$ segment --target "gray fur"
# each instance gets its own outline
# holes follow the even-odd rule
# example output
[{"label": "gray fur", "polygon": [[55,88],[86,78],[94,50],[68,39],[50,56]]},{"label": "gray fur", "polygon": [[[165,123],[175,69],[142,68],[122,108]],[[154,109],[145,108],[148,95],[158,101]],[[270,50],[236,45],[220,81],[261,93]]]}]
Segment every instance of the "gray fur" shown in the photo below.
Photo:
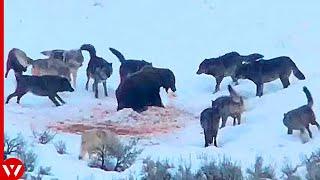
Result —
[{"label": "gray fur", "polygon": [[263,95],[263,87],[264,83],[270,82],[280,78],[284,88],[286,88],[290,85],[289,78],[292,72],[299,79],[304,81],[305,77],[301,71],[297,67],[293,61],[289,57],[283,56],[275,58],[268,60],[263,60],[255,61],[250,63],[244,64],[238,67],[235,73],[235,78],[240,79],[248,79],[254,82],[257,86],[256,95],[260,97]]},{"label": "gray fur", "polygon": [[244,111],[244,105],[243,98],[236,93],[232,88],[231,85],[228,85],[229,93],[230,91],[230,96],[224,96],[220,97],[213,101],[212,102],[212,106],[213,108],[217,108],[218,112],[222,119],[222,123],[220,128],[221,128],[225,127],[226,123],[228,117],[232,117],[234,119],[233,124],[234,125],[236,125],[236,120],[238,120],[238,124],[242,123],[241,122],[241,115]]},{"label": "gray fur", "polygon": [[301,134],[304,134],[306,129],[308,131],[310,139],[311,137],[312,139],[312,133],[309,127],[309,124],[314,125],[316,125],[319,129],[320,127],[316,120],[316,119],[313,109],[312,111],[313,100],[311,94],[307,88],[303,86],[303,91],[304,91],[308,100],[308,101],[307,105],[302,106],[296,109],[290,111],[284,114],[283,122],[284,124],[288,129],[288,134],[292,134],[294,129],[295,130],[300,130]]},{"label": "gray fur", "polygon": [[220,89],[220,85],[225,76],[226,77],[230,76],[235,84],[238,84],[237,78],[235,76],[235,72],[238,67],[243,63],[241,62],[252,62],[263,57],[263,55],[255,53],[256,54],[251,54],[247,56],[243,56],[236,52],[231,52],[217,58],[206,59],[200,64],[198,69],[197,74],[204,74],[211,75],[216,78],[216,83],[215,92],[219,91]]},{"label": "gray fur", "polygon": [[73,82],[73,86],[76,87],[76,81],[78,69],[83,65],[84,59],[80,49],[75,49],[77,50],[54,50],[42,51],[41,53],[44,55],[49,57],[49,59],[58,59],[64,62],[68,67],[72,76]]},{"label": "gray fur", "polygon": [[71,80],[70,73],[70,68],[63,62],[61,60],[48,58],[49,59],[40,59],[32,61],[32,75],[38,76],[49,75],[53,75],[62,77],[67,78],[70,82]]}]

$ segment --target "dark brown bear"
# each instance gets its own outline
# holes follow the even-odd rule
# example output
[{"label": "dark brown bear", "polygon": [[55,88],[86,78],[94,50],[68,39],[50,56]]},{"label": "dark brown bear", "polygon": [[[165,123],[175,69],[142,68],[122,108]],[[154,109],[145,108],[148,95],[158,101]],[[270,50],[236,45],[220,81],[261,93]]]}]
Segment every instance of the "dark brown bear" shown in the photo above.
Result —
[{"label": "dark brown bear", "polygon": [[155,68],[150,66],[145,66],[144,68],[137,72],[129,76],[122,82],[120,84],[116,91],[116,96],[118,104],[117,110],[120,110],[124,108],[131,108],[135,111],[140,112],[147,110],[147,106],[153,106],[164,107],[161,100],[160,94],[160,88],[162,87],[168,92],[169,88],[174,92],[176,91],[175,82],[175,77],[172,71],[168,69],[159,68]]}]

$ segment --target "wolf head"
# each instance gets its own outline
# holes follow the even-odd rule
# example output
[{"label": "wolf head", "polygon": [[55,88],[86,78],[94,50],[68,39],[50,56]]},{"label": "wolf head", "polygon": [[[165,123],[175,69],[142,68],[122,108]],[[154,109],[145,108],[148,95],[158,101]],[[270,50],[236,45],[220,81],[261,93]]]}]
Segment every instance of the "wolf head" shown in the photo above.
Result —
[{"label": "wolf head", "polygon": [[102,65],[96,68],[95,73],[97,73],[97,74],[100,79],[101,80],[105,80],[111,76],[113,72],[112,63],[109,63],[105,61]]},{"label": "wolf head", "polygon": [[73,92],[74,90],[71,85],[68,79],[66,78],[61,78],[60,83],[59,93],[60,92],[69,91],[69,92]]}]

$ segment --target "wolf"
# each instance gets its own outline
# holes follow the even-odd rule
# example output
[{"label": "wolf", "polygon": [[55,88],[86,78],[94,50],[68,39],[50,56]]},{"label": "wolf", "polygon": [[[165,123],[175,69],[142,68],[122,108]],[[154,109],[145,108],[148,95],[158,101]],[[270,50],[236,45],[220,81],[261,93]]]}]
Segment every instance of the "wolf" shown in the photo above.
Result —
[{"label": "wolf", "polygon": [[102,145],[106,144],[106,143],[110,145],[114,145],[119,142],[116,134],[108,130],[94,129],[95,130],[90,130],[83,133],[81,137],[81,147],[80,152],[79,159],[89,160],[92,154],[93,155],[96,151],[97,149],[102,147]]},{"label": "wolf", "polygon": [[212,108],[207,108],[201,112],[200,117],[200,122],[202,129],[203,127],[204,133],[205,145],[203,146],[208,147],[209,145],[210,143],[211,145],[214,137],[214,146],[218,147],[217,144],[217,136],[219,128],[220,116],[217,108],[210,107]]},{"label": "wolf", "polygon": [[309,127],[309,124],[314,125],[316,125],[320,130],[320,127],[317,121],[316,122],[316,117],[314,112],[312,109],[313,103],[313,99],[311,94],[307,87],[303,87],[303,90],[306,95],[308,103],[296,109],[290,111],[284,114],[283,123],[288,129],[287,134],[292,134],[294,129],[295,130],[300,130],[301,134],[304,134],[305,130],[307,130],[309,134],[309,137],[312,138],[312,133]]},{"label": "wolf", "polygon": [[108,96],[106,84],[106,80],[111,76],[113,71],[112,65],[113,64],[108,62],[104,59],[96,55],[96,51],[94,46],[90,44],[83,44],[80,49],[80,50],[84,50],[89,52],[90,56],[90,60],[87,67],[86,71],[87,79],[86,86],[86,90],[88,90],[88,86],[90,78],[94,79],[94,82],[92,87],[94,92],[95,92],[95,98],[98,98],[98,83],[102,82],[104,90],[105,96]]},{"label": "wolf", "polygon": [[68,66],[63,62],[57,59],[50,58],[44,59],[40,59],[34,60],[27,56],[26,53],[19,49],[15,48],[9,52],[7,63],[7,71],[5,75],[6,78],[10,69],[14,69],[16,75],[22,75],[22,73],[26,71],[28,66],[32,66],[32,75],[36,76],[49,75],[55,75],[60,76],[66,78],[70,81],[71,81],[70,72],[70,70]]},{"label": "wolf", "polygon": [[121,83],[127,76],[140,70],[145,66],[152,66],[152,63],[148,62],[144,60],[143,60],[125,59],[125,58],[122,53],[121,53],[117,50],[113,48],[109,48],[109,49],[119,60],[121,64],[119,69],[120,79]]},{"label": "wolf", "polygon": [[76,88],[76,82],[78,69],[83,65],[84,59],[80,49],[68,50],[64,50],[54,49],[56,50],[52,50],[42,51],[41,54],[42,54],[49,57],[49,59],[58,59],[62,61],[67,65],[70,70],[71,76],[72,74],[73,87]]},{"label": "wolf", "polygon": [[58,106],[62,105],[56,100],[56,98],[63,104],[65,104],[65,101],[56,93],[66,91],[73,92],[74,90],[71,86],[70,82],[65,78],[64,78],[57,76],[43,75],[45,76],[39,76],[19,75],[21,76],[16,76],[17,84],[15,92],[11,94],[7,97],[6,104],[8,104],[10,99],[14,97],[17,97],[17,102],[19,105],[21,99],[26,93],[31,92],[36,95],[39,96],[48,96],[51,101],[57,106]]},{"label": "wolf", "polygon": [[256,95],[260,97],[263,95],[263,87],[264,83],[270,82],[280,78],[284,88],[286,88],[290,85],[289,78],[292,72],[300,80],[304,80],[305,78],[304,74],[300,71],[294,62],[289,57],[285,56],[278,57],[268,60],[261,59],[261,60],[248,63],[245,63],[238,67],[235,73],[235,77],[238,79],[248,79],[254,82],[257,86]]},{"label": "wolf", "polygon": [[71,74],[69,67],[63,62],[58,59],[48,58],[46,59],[40,59],[34,60],[30,62],[32,66],[32,75],[37,76],[50,75],[63,77],[71,81],[70,72]]},{"label": "wolf", "polygon": [[126,78],[123,82],[121,82],[116,91],[116,96],[118,104],[117,111],[126,108],[131,108],[137,112],[141,112],[147,110],[147,106],[153,106],[164,107],[161,100],[160,94],[160,88],[163,87],[167,93],[170,88],[174,93],[176,90],[174,73],[171,70],[163,68],[157,68],[149,66],[146,66],[137,72],[132,74]]},{"label": "wolf", "polygon": [[243,97],[237,94],[234,90],[231,85],[228,85],[228,91],[229,89],[230,96],[224,96],[220,97],[213,101],[212,102],[212,108],[217,108],[218,114],[221,116],[222,120],[221,128],[225,127],[226,123],[228,117],[232,117],[234,121],[233,122],[234,127],[236,124],[236,120],[238,120],[238,124],[242,123],[241,122],[241,116],[244,111],[245,110],[244,105]]},{"label": "wolf", "polygon": [[238,84],[237,78],[236,78],[234,73],[238,66],[240,66],[242,62],[251,62],[261,58],[265,56],[262,55],[257,53],[248,55],[249,56],[241,56],[239,53],[235,52],[231,52],[217,58],[206,59],[200,64],[196,74],[201,75],[199,74],[204,74],[211,75],[216,78],[216,83],[215,92],[218,92],[220,89],[220,85],[225,76],[226,77],[230,76],[235,84]]},{"label": "wolf", "polygon": [[14,71],[16,76],[18,76],[24,74],[22,73],[27,71],[27,67],[31,65],[32,59],[27,56],[25,52],[17,48],[14,48],[9,51],[9,52],[6,64],[6,69],[5,78],[7,78],[9,72],[12,68]]}]

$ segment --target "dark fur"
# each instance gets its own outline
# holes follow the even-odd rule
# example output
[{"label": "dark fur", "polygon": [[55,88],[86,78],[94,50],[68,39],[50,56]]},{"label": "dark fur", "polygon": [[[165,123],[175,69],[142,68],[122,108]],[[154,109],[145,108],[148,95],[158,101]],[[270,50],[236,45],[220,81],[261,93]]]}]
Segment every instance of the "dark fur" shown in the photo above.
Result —
[{"label": "dark fur", "polygon": [[313,104],[313,100],[311,94],[307,88],[303,86],[303,90],[306,95],[308,101],[307,105],[302,106],[296,109],[290,111],[284,114],[283,122],[284,124],[288,129],[288,134],[292,134],[294,129],[295,130],[300,130],[301,134],[302,134],[307,130],[309,134],[310,138],[312,138],[312,133],[309,127],[309,124],[314,125],[316,125],[319,129],[320,127],[318,123],[317,123],[315,115],[312,109]]},{"label": "dark fur", "polygon": [[214,146],[218,147],[217,144],[217,136],[219,128],[220,116],[218,112],[217,108],[207,108],[201,112],[200,119],[200,124],[204,131],[205,147],[208,147],[210,143],[211,145],[214,137]]},{"label": "dark fur", "polygon": [[241,56],[239,53],[235,52],[231,52],[217,58],[205,59],[199,66],[199,70],[198,68],[197,74],[204,74],[211,75],[216,78],[216,83],[215,92],[219,91],[220,89],[220,85],[224,77],[226,77],[230,76],[232,79],[234,83],[238,84],[237,77],[236,79],[234,74],[237,67],[241,65],[242,62],[250,62],[254,61],[263,57],[263,55],[259,54],[253,54],[246,56]]},{"label": "dark fur", "polygon": [[96,52],[95,47],[89,44],[85,44],[79,49],[88,51],[90,54],[90,60],[87,67],[86,72],[87,75],[86,90],[88,90],[88,85],[90,78],[94,78],[93,89],[95,92],[95,97],[98,98],[98,83],[102,82],[103,84],[105,95],[106,96],[108,96],[106,84],[106,80],[110,77],[113,71],[112,67],[112,63],[108,63],[107,61],[100,57],[96,56]]},{"label": "dark fur", "polygon": [[256,84],[257,88],[256,95],[261,97],[263,94],[263,87],[264,83],[270,82],[280,78],[284,88],[286,88],[290,85],[289,78],[292,72],[298,79],[302,80],[306,79],[302,72],[298,69],[294,62],[288,57],[284,56],[280,57],[275,58],[268,60],[261,60],[253,62],[247,64],[243,64],[236,70],[235,77],[238,79],[248,79],[252,81]]},{"label": "dark fur", "polygon": [[151,66],[145,66],[144,68],[137,72],[129,76],[122,82],[120,84],[116,91],[116,96],[118,104],[117,110],[120,110],[124,108],[131,108],[135,111],[140,112],[147,110],[147,106],[153,106],[164,107],[162,103],[161,98],[159,93],[162,86],[168,92],[169,88],[170,89],[175,92],[176,91],[175,82],[175,77],[172,71],[168,69],[149,67]]},{"label": "dark fur", "polygon": [[[9,51],[9,52],[6,64],[6,69],[5,78],[7,78],[9,72],[12,68],[14,71],[16,76],[17,76],[24,74],[22,73],[27,71],[27,65],[30,65],[30,61],[33,61],[28,57],[27,57],[25,53],[19,49],[15,48],[14,48]],[[18,59],[17,54],[18,53],[24,57],[19,60],[21,61],[25,61],[24,65],[21,64]]]},{"label": "dark fur", "polygon": [[213,108],[217,108],[219,115],[222,117],[222,121],[221,128],[225,127],[226,123],[228,117],[232,117],[234,119],[233,123],[234,127],[236,124],[236,120],[238,120],[238,124],[242,123],[241,122],[241,115],[244,111],[244,105],[243,98],[236,93],[232,88],[231,85],[228,85],[228,89],[230,94],[230,96],[223,96],[218,98],[214,101],[212,101],[212,106]]},{"label": "dark fur", "polygon": [[148,66],[152,66],[152,63],[147,62],[143,60],[125,59],[125,57],[117,50],[113,48],[109,48],[110,51],[118,58],[121,63],[119,71],[120,75],[120,78],[121,82],[129,75],[138,71],[142,68],[147,65]]},{"label": "dark fur", "polygon": [[16,77],[17,81],[17,86],[15,92],[11,94],[7,97],[6,104],[8,103],[10,99],[17,96],[17,103],[21,103],[20,102],[21,97],[25,95],[27,92],[31,92],[36,95],[41,96],[48,96],[51,101],[57,106],[60,106],[60,104],[56,99],[56,98],[63,104],[65,103],[57,93],[58,92],[62,92],[66,91],[73,92],[74,90],[71,86],[70,82],[65,78],[64,78],[57,76],[43,75],[45,76],[32,76],[22,75]]}]

